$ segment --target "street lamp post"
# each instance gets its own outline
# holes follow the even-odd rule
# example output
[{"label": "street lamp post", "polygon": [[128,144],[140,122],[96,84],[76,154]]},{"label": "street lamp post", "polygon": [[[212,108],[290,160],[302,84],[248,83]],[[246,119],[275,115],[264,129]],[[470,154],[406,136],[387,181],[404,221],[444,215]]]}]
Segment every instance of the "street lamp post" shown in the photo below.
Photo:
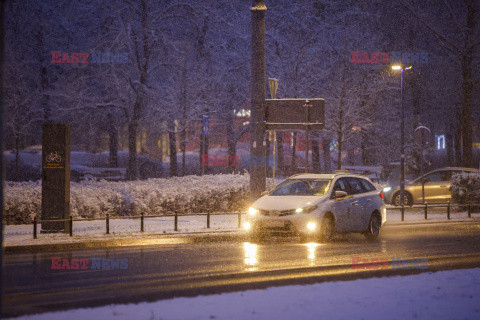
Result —
[{"label": "street lamp post", "polygon": [[[0,0],[0,279],[2,279],[4,274],[3,267],[3,222],[4,200],[4,171],[3,169],[4,165],[3,158],[4,136],[3,132],[4,122],[4,97],[3,86],[4,52],[4,26],[5,22],[4,17],[4,0]],[[3,289],[2,281],[0,280],[0,314],[2,313]]]},{"label": "street lamp post", "polygon": [[405,203],[405,111],[403,95],[403,82],[404,70],[412,69],[412,66],[406,68],[403,66],[395,65],[391,67],[394,70],[401,70],[401,136],[400,140],[401,148],[401,153],[400,164],[401,170],[400,193],[400,204],[402,207],[402,221],[403,219],[403,207]]},{"label": "street lamp post", "polygon": [[[275,185],[276,171],[276,132],[277,131],[273,130],[273,156],[272,163],[273,161],[272,170],[272,189]],[[278,87],[279,80],[275,78],[269,78],[268,81],[270,89],[271,99],[275,99],[276,98],[276,94]]]}]

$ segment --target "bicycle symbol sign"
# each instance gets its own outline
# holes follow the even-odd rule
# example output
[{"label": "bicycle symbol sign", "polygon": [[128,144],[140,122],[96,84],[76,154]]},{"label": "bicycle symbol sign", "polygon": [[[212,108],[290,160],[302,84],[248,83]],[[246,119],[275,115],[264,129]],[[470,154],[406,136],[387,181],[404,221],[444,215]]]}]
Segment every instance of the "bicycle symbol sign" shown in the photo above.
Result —
[{"label": "bicycle symbol sign", "polygon": [[52,152],[46,156],[46,161],[47,163],[56,162],[60,162],[62,161],[62,157],[56,152]]}]

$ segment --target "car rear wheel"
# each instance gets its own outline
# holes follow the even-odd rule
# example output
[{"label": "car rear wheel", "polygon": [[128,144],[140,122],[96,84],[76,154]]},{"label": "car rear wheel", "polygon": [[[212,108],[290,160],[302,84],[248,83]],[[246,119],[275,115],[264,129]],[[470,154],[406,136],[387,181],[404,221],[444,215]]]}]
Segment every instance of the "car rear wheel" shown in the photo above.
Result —
[{"label": "car rear wheel", "polygon": [[[404,196],[404,204],[407,206],[411,206],[413,205],[413,201],[412,197],[409,193],[405,191]],[[396,192],[393,198],[392,204],[396,206],[401,206],[401,197],[400,192]]]},{"label": "car rear wheel", "polygon": [[365,233],[366,238],[369,240],[375,240],[378,236],[380,232],[381,225],[381,221],[379,216],[376,212],[371,216],[368,227]]}]

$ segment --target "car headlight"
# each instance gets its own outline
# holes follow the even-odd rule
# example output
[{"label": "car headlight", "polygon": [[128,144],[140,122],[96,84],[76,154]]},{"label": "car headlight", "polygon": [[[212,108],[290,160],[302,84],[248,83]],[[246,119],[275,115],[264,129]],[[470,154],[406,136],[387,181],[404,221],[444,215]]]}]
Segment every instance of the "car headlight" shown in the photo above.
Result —
[{"label": "car headlight", "polygon": [[253,215],[252,216],[257,214],[258,212],[258,210],[252,207],[249,207],[248,212],[249,215]]},{"label": "car headlight", "polygon": [[294,211],[297,213],[309,213],[317,209],[319,207],[317,206],[309,206],[307,207],[302,208],[298,208]]},{"label": "car headlight", "polygon": [[389,186],[385,187],[382,189],[382,192],[389,192],[392,188]]}]

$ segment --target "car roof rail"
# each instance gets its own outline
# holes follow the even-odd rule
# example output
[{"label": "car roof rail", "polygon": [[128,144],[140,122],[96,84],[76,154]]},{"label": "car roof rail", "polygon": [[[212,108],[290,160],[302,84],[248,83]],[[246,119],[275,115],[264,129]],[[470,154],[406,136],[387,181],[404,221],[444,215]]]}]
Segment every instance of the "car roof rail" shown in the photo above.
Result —
[{"label": "car roof rail", "polygon": [[291,177],[300,176],[298,175],[303,175],[306,173],[296,173],[298,174],[294,174],[290,176],[289,175],[289,179]]}]

